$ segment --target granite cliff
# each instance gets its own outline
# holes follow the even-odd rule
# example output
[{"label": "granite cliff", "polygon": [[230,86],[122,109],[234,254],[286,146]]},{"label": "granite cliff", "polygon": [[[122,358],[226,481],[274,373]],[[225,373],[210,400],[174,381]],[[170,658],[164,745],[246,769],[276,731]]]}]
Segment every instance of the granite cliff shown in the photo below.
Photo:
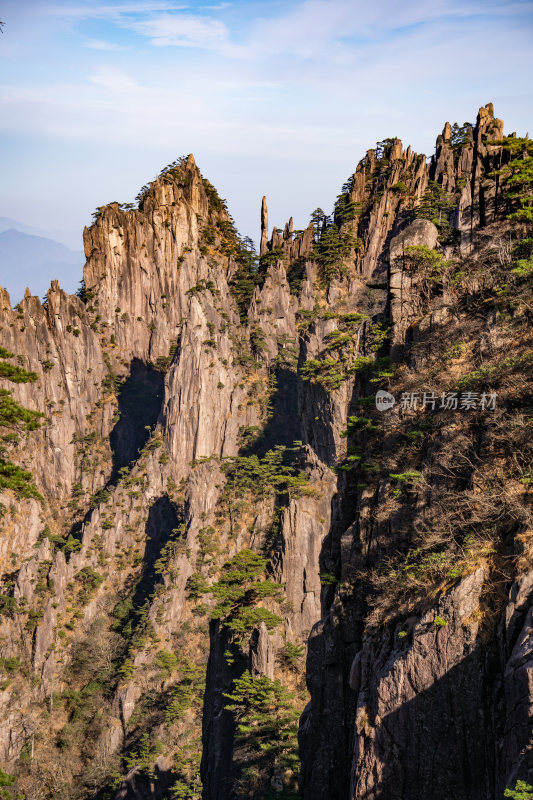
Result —
[{"label": "granite cliff", "polygon": [[[44,303],[28,291],[16,309],[0,288],[0,785],[5,796],[38,800],[303,798],[307,800],[497,800],[532,783],[533,579],[530,496],[531,481],[532,149],[529,139],[505,134],[489,103],[471,124],[445,126],[430,160],[392,138],[376,144],[345,183],[330,215],[317,208],[307,229],[294,231],[293,220],[269,234],[266,198],[262,199],[260,253],[236,231],[226,205],[189,155],[173,163],[140,192],[135,204],[102,206],[84,236],[86,262],[80,291],[68,296],[54,280]],[[388,409],[376,408],[376,392],[388,393]]]}]

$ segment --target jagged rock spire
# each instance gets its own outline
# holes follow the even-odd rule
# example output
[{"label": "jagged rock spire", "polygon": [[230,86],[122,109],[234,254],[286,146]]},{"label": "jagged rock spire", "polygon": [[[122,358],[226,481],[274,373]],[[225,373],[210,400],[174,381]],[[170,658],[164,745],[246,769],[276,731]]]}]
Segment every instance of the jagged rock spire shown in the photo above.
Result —
[{"label": "jagged rock spire", "polygon": [[262,200],[261,213],[261,229],[260,252],[260,256],[264,255],[267,250],[268,232],[268,210],[266,200],[266,196],[263,196]]}]

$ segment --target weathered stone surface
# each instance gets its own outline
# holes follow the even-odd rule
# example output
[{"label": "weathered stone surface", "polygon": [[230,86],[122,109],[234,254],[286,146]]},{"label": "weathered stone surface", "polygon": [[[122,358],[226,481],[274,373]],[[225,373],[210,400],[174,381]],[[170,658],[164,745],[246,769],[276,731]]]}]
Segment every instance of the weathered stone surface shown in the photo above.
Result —
[{"label": "weathered stone surface", "polygon": [[261,228],[260,251],[260,256],[264,255],[267,251],[268,231],[268,211],[266,199],[264,195],[262,199],[261,214]]},{"label": "weathered stone surface", "polygon": [[438,231],[436,227],[431,221],[423,219],[416,219],[399,234],[391,240],[389,248],[390,256],[390,276],[389,280],[390,294],[390,313],[394,328],[394,345],[404,342],[405,332],[413,320],[421,316],[422,309],[420,293],[417,289],[417,276],[405,269],[404,259],[405,247],[424,246],[432,250],[436,247],[438,238]]},{"label": "weathered stone surface", "polygon": [[[354,740],[353,775],[350,798],[392,797],[395,791],[407,800],[431,794],[437,798],[449,797],[451,793],[462,800],[487,797],[487,787],[485,776],[489,766],[488,755],[492,731],[480,731],[476,710],[482,706],[484,689],[482,680],[483,656],[476,649],[477,623],[469,620],[477,609],[483,582],[483,571],[479,570],[466,579],[448,596],[443,598],[435,610],[422,617],[411,629],[405,646],[396,638],[396,643],[383,639],[363,645],[358,676],[353,679],[352,687],[357,693],[356,730]],[[441,628],[434,624],[436,613],[446,622]],[[463,756],[466,752],[470,767],[466,774],[463,768]],[[436,764],[430,756],[436,748],[441,756]],[[390,750],[399,749],[395,758],[390,759]]]},{"label": "weathered stone surface", "polygon": [[406,247],[417,246],[425,246],[431,249],[436,248],[438,237],[438,231],[435,225],[431,221],[424,219],[416,219],[399,234],[391,240],[389,247],[391,263],[395,263],[397,259],[402,257]]},{"label": "weathered stone surface", "polygon": [[531,784],[533,777],[533,754],[529,739],[533,710],[533,571],[529,571],[518,578],[511,590],[505,616],[505,653],[507,657],[504,675],[504,687],[506,714],[501,761],[501,772],[499,777],[502,787],[519,779]]},{"label": "weathered stone surface", "polygon": [[324,540],[330,528],[332,499],[336,491],[337,483],[330,469],[323,465],[313,453],[309,452],[309,467],[315,496],[298,498],[292,501],[283,513],[281,521],[281,545],[275,566],[275,572],[285,587],[285,596],[291,605],[292,611],[287,620],[289,629],[298,635],[307,634],[320,616],[321,606],[320,556]]}]

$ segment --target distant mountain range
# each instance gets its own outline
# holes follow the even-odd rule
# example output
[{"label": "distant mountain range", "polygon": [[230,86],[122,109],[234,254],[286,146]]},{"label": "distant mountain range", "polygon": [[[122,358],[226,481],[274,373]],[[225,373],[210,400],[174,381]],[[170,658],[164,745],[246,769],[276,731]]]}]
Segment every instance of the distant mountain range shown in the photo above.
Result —
[{"label": "distant mountain range", "polygon": [[29,287],[32,294],[41,297],[45,294],[50,285],[51,280],[58,279],[62,288],[69,292],[75,291],[81,279],[82,269],[85,259],[83,253],[72,250],[48,236],[46,232],[6,217],[0,217],[0,286],[8,290],[13,306],[24,296],[25,287]]}]

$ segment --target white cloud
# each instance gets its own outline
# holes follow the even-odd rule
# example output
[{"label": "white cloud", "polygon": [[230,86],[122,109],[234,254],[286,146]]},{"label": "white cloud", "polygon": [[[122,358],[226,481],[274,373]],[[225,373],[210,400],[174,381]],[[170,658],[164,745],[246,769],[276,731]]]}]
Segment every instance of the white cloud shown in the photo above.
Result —
[{"label": "white cloud", "polygon": [[148,0],[148,2],[118,3],[110,5],[101,5],[93,2],[79,5],[51,5],[41,12],[48,15],[61,17],[67,19],[106,19],[118,21],[125,15],[138,15],[169,11],[175,11],[187,9],[188,5],[179,4],[162,0]]},{"label": "white cloud", "polygon": [[[102,66],[91,74],[88,84],[65,83],[41,88],[34,87],[14,90],[0,86],[1,127],[4,131],[39,130],[43,135],[96,143],[100,146],[108,144],[125,144],[130,147],[173,148],[179,153],[186,150],[223,153],[238,156],[244,153],[251,155],[258,152],[275,157],[283,150],[285,157],[303,158],[319,151],[325,142],[335,140],[339,146],[351,139],[350,131],[340,131],[336,120],[307,124],[302,131],[296,119],[267,114],[249,117],[246,103],[240,107],[228,103],[237,84],[214,80],[209,90],[199,88],[203,83],[203,77],[167,87],[156,87],[143,85],[121,70]],[[238,85],[239,97],[247,93],[254,101],[258,86],[252,82],[247,86]]]},{"label": "white cloud", "polygon": [[116,43],[102,40],[87,40],[84,44],[85,47],[90,49],[102,51],[117,52],[123,51],[127,49],[127,48],[123,46]]},{"label": "white cloud", "polygon": [[[288,54],[306,59],[316,59],[322,57],[339,61],[375,42],[386,42],[392,36],[410,35],[410,29],[421,26],[417,34],[422,44],[427,30],[454,20],[463,25],[466,17],[478,17],[481,23],[494,16],[499,17],[505,15],[508,20],[514,15],[527,13],[533,6],[531,2],[503,4],[480,3],[476,2],[466,3],[461,0],[434,0],[431,4],[424,0],[406,0],[402,3],[392,0],[381,0],[377,3],[361,0],[304,0],[280,15],[267,17],[255,20],[247,45],[258,54]],[[383,49],[382,58],[387,61],[387,53]]]},{"label": "white cloud", "polygon": [[[118,24],[148,38],[151,44],[158,47],[176,46],[208,49],[228,58],[251,61],[286,56],[296,64],[300,58],[309,62],[325,59],[334,65],[354,61],[370,46],[415,33],[421,40],[433,30],[454,22],[464,27],[466,18],[476,18],[482,23],[492,18],[505,16],[508,22],[514,16],[533,10],[533,2],[498,3],[454,0],[435,0],[431,5],[425,0],[406,0],[401,5],[395,0],[382,0],[378,3],[369,3],[365,0],[305,0],[289,5],[287,10],[268,16],[252,17],[240,37],[233,37],[225,24],[212,16],[174,13],[183,7],[152,3],[143,3],[144,19],[133,19],[126,10],[141,6],[128,5],[112,7]],[[228,7],[230,3],[222,3],[217,6],[202,6],[201,10],[217,11]]]},{"label": "white cloud", "polygon": [[229,38],[228,31],[225,25],[217,20],[191,15],[180,14],[178,15],[162,14],[142,21],[129,23],[128,27],[137,32],[148,37],[153,45],[160,46],[168,45],[217,49],[226,44]]}]

